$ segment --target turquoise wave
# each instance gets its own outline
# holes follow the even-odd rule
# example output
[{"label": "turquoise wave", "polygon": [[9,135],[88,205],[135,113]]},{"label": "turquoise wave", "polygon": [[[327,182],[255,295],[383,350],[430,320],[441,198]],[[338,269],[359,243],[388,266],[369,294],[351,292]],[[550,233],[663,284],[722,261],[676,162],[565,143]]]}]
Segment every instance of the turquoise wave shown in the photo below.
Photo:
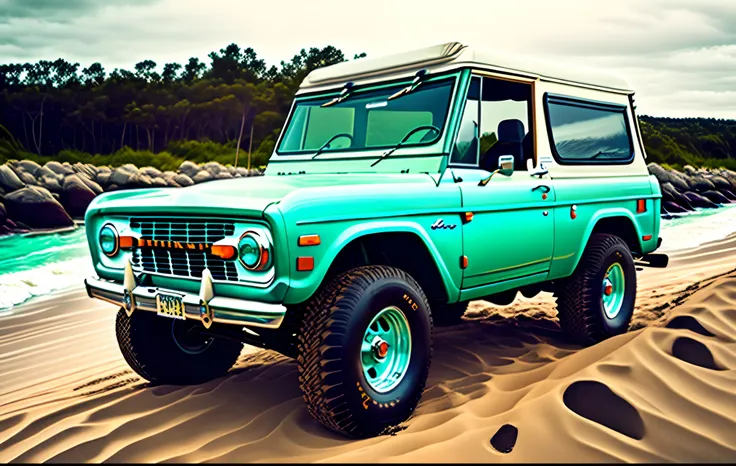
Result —
[{"label": "turquoise wave", "polygon": [[0,275],[30,270],[51,263],[89,257],[88,246],[86,239],[84,228],[80,227],[70,232],[33,235],[13,235],[0,237]]}]

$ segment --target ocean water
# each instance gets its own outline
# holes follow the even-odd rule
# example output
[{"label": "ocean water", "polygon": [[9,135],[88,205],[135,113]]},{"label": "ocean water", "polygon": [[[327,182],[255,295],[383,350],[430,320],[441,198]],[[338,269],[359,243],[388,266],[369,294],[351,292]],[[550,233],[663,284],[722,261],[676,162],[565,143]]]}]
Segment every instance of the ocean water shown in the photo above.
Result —
[{"label": "ocean water", "polygon": [[[14,307],[32,298],[47,295],[54,292],[73,288],[82,289],[84,277],[94,274],[83,226],[71,232],[40,235],[16,235],[0,237],[0,317],[11,313]],[[661,252],[690,248],[727,237],[736,231],[736,204],[716,209],[706,209],[683,215],[673,219],[662,220],[660,235],[663,239]]]}]

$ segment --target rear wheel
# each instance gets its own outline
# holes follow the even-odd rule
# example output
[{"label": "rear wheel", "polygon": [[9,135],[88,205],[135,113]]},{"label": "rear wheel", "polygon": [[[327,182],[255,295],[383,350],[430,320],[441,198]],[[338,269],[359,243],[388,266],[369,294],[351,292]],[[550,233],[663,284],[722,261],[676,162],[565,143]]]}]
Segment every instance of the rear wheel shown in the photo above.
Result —
[{"label": "rear wheel", "polygon": [[558,299],[557,305],[562,329],[575,340],[583,344],[592,344],[627,331],[634,310],[637,284],[635,265],[630,251],[626,243],[619,237],[608,234],[593,234],[590,239],[576,270],[571,277],[561,283],[556,292]]},{"label": "rear wheel", "polygon": [[421,396],[427,380],[432,352],[432,318],[425,294],[414,279],[402,270],[381,266],[366,266],[351,270],[340,275],[318,292],[306,306],[299,342],[298,364],[300,373],[300,385],[310,414],[329,428],[354,437],[366,437],[379,434],[387,428],[403,422],[412,414]]},{"label": "rear wheel", "polygon": [[224,375],[237,360],[242,349],[242,342],[205,335],[199,332],[200,322],[177,320],[158,316],[154,313],[144,311],[134,312],[129,318],[121,308],[116,317],[116,332],[118,343],[125,360],[137,374],[154,383],[184,385],[201,383]]}]

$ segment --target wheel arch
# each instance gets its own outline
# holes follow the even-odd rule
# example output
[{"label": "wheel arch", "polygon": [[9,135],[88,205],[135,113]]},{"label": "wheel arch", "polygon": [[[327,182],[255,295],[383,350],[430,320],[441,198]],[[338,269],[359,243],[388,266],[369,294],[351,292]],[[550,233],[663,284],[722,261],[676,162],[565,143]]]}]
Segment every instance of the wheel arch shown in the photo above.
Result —
[{"label": "wheel arch", "polygon": [[634,257],[641,253],[642,249],[642,244],[640,232],[641,231],[635,218],[629,209],[621,208],[610,208],[608,209],[600,210],[593,215],[588,223],[581,242],[582,247],[577,251],[575,258],[573,270],[575,270],[592,235],[596,233],[605,233],[614,235],[623,239],[630,249]]},{"label": "wheel arch", "polygon": [[[314,272],[308,280],[297,281],[292,279],[290,288],[284,300],[290,303],[304,302],[327,281],[343,270],[363,265],[386,265],[401,268],[413,276],[425,290],[428,295],[437,288],[444,292],[442,298],[454,303],[459,297],[459,290],[442,255],[424,229],[412,222],[392,222],[378,221],[376,222],[356,224],[345,229],[334,241],[316,266]],[[382,258],[380,252],[385,250],[389,260]],[[402,253],[388,256],[398,248]],[[367,251],[369,258],[363,257]]]}]

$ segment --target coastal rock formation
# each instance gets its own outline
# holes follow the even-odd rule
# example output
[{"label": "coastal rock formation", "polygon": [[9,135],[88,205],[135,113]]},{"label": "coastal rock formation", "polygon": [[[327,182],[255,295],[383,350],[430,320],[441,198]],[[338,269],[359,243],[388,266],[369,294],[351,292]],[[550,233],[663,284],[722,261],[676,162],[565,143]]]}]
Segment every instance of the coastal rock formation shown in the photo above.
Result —
[{"label": "coastal rock formation", "polygon": [[684,173],[661,166],[655,163],[649,163],[648,168],[649,173],[658,179],[663,194],[661,210],[663,215],[676,214],[691,211],[695,208],[716,208],[721,205],[736,202],[736,195],[734,190],[736,183],[736,172],[723,169],[697,169],[687,164],[683,169]]},{"label": "coastal rock formation", "polygon": [[223,179],[262,175],[262,170],[228,167],[215,162],[198,165],[192,162],[184,162],[177,171],[163,171],[151,166],[139,168],[129,163],[119,167],[96,166],[82,163],[69,164],[52,161],[42,165],[30,160],[12,160],[0,166],[0,235],[37,228],[55,228],[73,225],[72,218],[82,219],[87,208],[94,197],[108,191],[144,188],[178,188],[218,179]]}]

